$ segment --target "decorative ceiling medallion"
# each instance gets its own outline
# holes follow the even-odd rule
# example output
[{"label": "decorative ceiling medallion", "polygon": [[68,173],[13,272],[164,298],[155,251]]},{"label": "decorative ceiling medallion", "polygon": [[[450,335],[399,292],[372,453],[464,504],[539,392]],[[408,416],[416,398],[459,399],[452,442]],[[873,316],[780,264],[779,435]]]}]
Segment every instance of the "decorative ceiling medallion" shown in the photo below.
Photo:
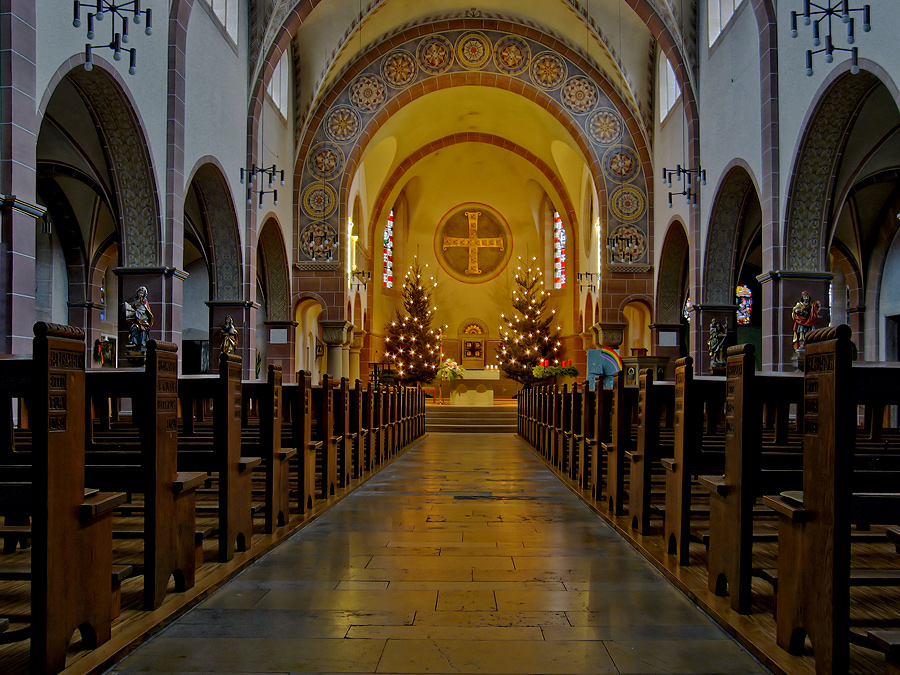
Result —
[{"label": "decorative ceiling medallion", "polygon": [[381,79],[375,75],[365,74],[356,79],[350,87],[350,100],[352,104],[361,111],[370,113],[378,110],[383,104],[386,98],[387,91],[385,83]]},{"label": "decorative ceiling medallion", "polygon": [[318,261],[332,261],[338,249],[338,239],[335,230],[325,222],[315,222],[305,226],[300,235],[300,250],[309,260]]},{"label": "decorative ceiling medallion", "polygon": [[326,218],[332,213],[336,205],[336,194],[333,188],[329,185],[320,183],[316,183],[308,186],[304,191],[301,202],[303,210],[310,218]]},{"label": "decorative ceiling medallion", "polygon": [[637,188],[631,185],[627,185],[621,187],[614,192],[610,200],[610,205],[615,216],[622,221],[632,221],[638,219],[645,213],[646,201],[644,194]]},{"label": "decorative ceiling medallion", "polygon": [[617,145],[608,149],[603,156],[602,165],[604,172],[609,180],[619,182],[627,182],[631,180],[636,176],[639,169],[638,160],[635,153],[631,148],[621,145]]},{"label": "decorative ceiling medallion", "polygon": [[361,129],[361,119],[359,113],[349,106],[343,105],[334,107],[326,114],[324,122],[324,127],[326,135],[331,139],[339,143],[350,142],[356,139]]},{"label": "decorative ceiling medallion", "polygon": [[562,103],[572,112],[576,114],[584,114],[593,110],[596,106],[598,102],[599,94],[596,84],[588,78],[584,76],[575,76],[568,79],[562,89],[561,94]]},{"label": "decorative ceiling medallion", "polygon": [[317,178],[323,180],[330,180],[337,176],[343,168],[344,162],[344,155],[342,150],[334,143],[327,141],[323,141],[316,144],[312,149],[308,157],[307,166],[310,172]]},{"label": "decorative ceiling medallion", "polygon": [[485,65],[490,59],[492,54],[491,43],[484,34],[476,32],[464,33],[457,41],[456,46],[456,55],[459,62],[464,68],[471,69],[479,69]]},{"label": "decorative ceiling medallion", "polygon": [[551,90],[558,89],[567,76],[567,67],[563,59],[553,52],[546,51],[539,54],[533,59],[530,70],[530,75],[534,84],[544,89]]},{"label": "decorative ceiling medallion", "polygon": [[416,76],[418,71],[418,67],[414,56],[406,50],[395,50],[386,56],[382,63],[381,70],[382,76],[387,83],[396,88],[402,88],[412,83]]},{"label": "decorative ceiling medallion", "polygon": [[592,139],[596,144],[607,145],[617,142],[621,137],[623,132],[623,123],[613,108],[601,108],[591,115],[587,124],[587,129]]},{"label": "decorative ceiling medallion", "polygon": [[498,70],[508,75],[518,75],[525,71],[528,67],[531,55],[531,49],[525,41],[516,36],[509,35],[498,40],[494,48],[494,62]]},{"label": "decorative ceiling medallion", "polygon": [[494,278],[506,267],[511,256],[512,240],[508,225],[499,213],[487,205],[478,203],[467,203],[453,208],[444,216],[435,232],[434,247],[437,260],[443,269],[456,280],[468,283],[482,283]]},{"label": "decorative ceiling medallion", "polygon": [[421,68],[426,72],[430,74],[440,74],[448,70],[452,64],[453,60],[453,47],[448,39],[440,35],[436,35],[423,39],[419,44],[417,50],[417,60]]},{"label": "decorative ceiling medallion", "polygon": [[646,236],[642,230],[634,225],[620,225],[614,229],[610,235],[609,240],[616,242],[609,248],[611,260],[620,261],[626,258],[630,260],[642,260],[645,256],[647,252],[647,240]]}]

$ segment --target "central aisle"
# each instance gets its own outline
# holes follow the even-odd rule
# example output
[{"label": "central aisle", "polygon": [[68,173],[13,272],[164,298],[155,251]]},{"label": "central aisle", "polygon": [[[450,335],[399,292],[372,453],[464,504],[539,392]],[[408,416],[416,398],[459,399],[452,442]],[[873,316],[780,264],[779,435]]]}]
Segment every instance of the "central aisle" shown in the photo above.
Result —
[{"label": "central aisle", "polygon": [[524,445],[509,434],[431,434],[356,491],[123,661],[113,672],[326,673],[768,673],[662,577],[569,490]]}]

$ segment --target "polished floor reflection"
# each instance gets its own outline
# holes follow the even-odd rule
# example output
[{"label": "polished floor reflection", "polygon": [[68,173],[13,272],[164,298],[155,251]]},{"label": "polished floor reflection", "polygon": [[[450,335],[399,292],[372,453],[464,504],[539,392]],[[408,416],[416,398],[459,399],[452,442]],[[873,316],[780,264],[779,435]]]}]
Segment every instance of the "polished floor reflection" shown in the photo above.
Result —
[{"label": "polished floor reflection", "polygon": [[445,434],[428,436],[350,496],[250,568],[118,665],[114,673],[534,673],[764,673],[768,672],[671,585],[560,482],[527,447],[508,434]]}]

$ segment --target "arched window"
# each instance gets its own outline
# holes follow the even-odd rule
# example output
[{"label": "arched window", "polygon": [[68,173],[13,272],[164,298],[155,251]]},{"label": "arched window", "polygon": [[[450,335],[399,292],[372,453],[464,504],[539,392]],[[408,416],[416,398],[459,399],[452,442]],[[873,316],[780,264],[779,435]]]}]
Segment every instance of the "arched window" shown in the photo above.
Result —
[{"label": "arched window", "polygon": [[286,50],[282,55],[275,67],[270,80],[267,86],[267,93],[272,102],[284,118],[288,119],[290,86],[289,85],[291,72],[289,59],[290,51]]},{"label": "arched window", "polygon": [[562,220],[558,212],[554,211],[553,218],[553,228],[554,232],[553,241],[554,269],[554,288],[559,289],[564,288],[566,284],[566,235]]},{"label": "arched window", "polygon": [[383,286],[387,288],[392,288],[393,284],[393,229],[394,215],[393,210],[390,213],[383,235]]},{"label": "arched window", "polygon": [[708,36],[709,46],[712,46],[728,23],[743,0],[708,0],[707,8],[708,12]]},{"label": "arched window", "polygon": [[665,55],[661,55],[658,64],[658,96],[660,107],[660,121],[664,120],[675,104],[678,99],[681,95],[681,91],[676,78],[673,67],[668,59]]},{"label": "arched window", "polygon": [[211,8],[214,15],[225,30],[236,44],[238,40],[238,13],[239,5],[238,0],[205,0],[207,5]]}]

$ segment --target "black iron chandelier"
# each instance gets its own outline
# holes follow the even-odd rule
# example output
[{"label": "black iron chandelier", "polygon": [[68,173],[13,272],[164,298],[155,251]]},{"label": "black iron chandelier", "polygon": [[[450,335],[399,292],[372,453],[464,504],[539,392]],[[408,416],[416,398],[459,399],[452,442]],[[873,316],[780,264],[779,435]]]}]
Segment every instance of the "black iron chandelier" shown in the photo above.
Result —
[{"label": "black iron chandelier", "polygon": [[[278,192],[274,185],[275,176],[278,175],[280,179],[280,184],[284,186],[284,171],[277,169],[276,165],[266,168],[258,167],[254,164],[250,169],[240,168],[240,183],[243,184],[246,176],[248,187],[248,197],[247,201],[248,205],[252,205],[252,198],[253,194],[258,194],[258,205],[261,207],[263,203],[263,198],[265,194],[273,194],[274,201],[274,205],[278,206]],[[268,178],[268,189],[254,189],[254,180],[261,175]]]},{"label": "black iron chandelier", "polygon": [[[832,63],[835,51],[851,53],[851,73],[856,75],[859,71],[857,47],[837,47],[834,43],[833,25],[838,19],[847,26],[847,44],[851,45],[855,44],[855,21],[854,14],[861,14],[863,32],[871,31],[871,16],[870,5],[867,4],[860,8],[851,8],[849,0],[827,0],[827,4],[822,5],[808,0],[804,0],[802,13],[798,15],[796,11],[791,11],[791,36],[795,39],[798,35],[798,16],[802,16],[804,26],[813,26],[813,46],[822,48],[806,51],[806,76],[813,76],[813,56],[824,52],[826,63]],[[824,36],[824,47],[821,25],[824,21],[828,32]]]},{"label": "black iron chandelier", "polygon": [[136,67],[136,48],[124,46],[129,43],[129,24],[139,25],[142,21],[142,14],[145,26],[144,33],[149,36],[152,32],[152,10],[148,8],[142,11],[140,0],[133,0],[118,3],[114,0],[98,0],[94,3],[75,0],[73,26],[77,28],[81,26],[81,15],[82,5],[87,12],[87,40],[93,40],[95,36],[95,24],[104,21],[105,16],[109,14],[110,32],[111,38],[109,44],[93,45],[89,42],[85,47],[85,59],[84,68],[89,71],[93,69],[93,50],[107,48],[113,50],[113,60],[121,61],[123,52],[127,52],[129,56],[129,74],[134,74]]},{"label": "black iron chandelier", "polygon": [[[696,206],[698,193],[697,188],[697,181],[702,185],[706,185],[706,171],[700,165],[695,169],[689,169],[678,164],[674,170],[663,168],[663,182],[669,188],[668,199],[668,205],[671,209],[673,205],[673,196],[685,196],[689,206]],[[683,188],[681,192],[672,192],[673,184],[673,177],[679,183],[683,182]]]}]

